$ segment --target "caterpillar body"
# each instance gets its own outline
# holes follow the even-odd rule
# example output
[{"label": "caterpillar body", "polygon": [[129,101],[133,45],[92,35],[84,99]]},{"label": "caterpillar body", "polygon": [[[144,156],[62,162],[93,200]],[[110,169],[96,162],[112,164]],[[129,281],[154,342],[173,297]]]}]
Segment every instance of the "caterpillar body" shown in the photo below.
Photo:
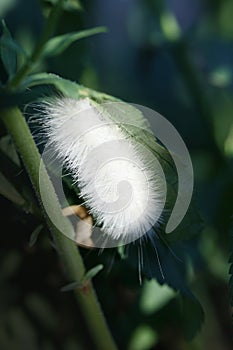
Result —
[{"label": "caterpillar body", "polygon": [[[166,197],[166,186],[162,169],[156,157],[150,150],[135,139],[130,132],[130,123],[126,120],[124,110],[126,103],[117,103],[117,109],[112,102],[113,107],[98,105],[88,98],[77,100],[65,97],[57,97],[43,103],[41,108],[43,112],[42,127],[46,135],[50,148],[54,150],[58,158],[70,172],[74,183],[78,187],[85,206],[106,239],[113,240],[125,244],[136,240],[150,230],[160,220]],[[149,127],[144,118],[136,116],[132,128],[149,131]]]}]

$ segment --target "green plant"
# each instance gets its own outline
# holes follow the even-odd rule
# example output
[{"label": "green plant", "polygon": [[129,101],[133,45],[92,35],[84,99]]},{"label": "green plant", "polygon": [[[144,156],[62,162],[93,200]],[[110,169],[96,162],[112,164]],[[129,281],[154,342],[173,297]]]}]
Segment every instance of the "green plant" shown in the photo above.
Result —
[{"label": "green plant", "polygon": [[[30,130],[20,109],[17,105],[27,102],[28,97],[27,88],[33,89],[29,100],[34,100],[33,88],[42,85],[51,85],[63,95],[77,99],[87,97],[98,103],[105,101],[118,101],[114,97],[89,89],[78,84],[49,73],[32,73],[38,62],[49,56],[55,56],[59,54],[75,41],[93,34],[97,34],[105,31],[103,27],[66,34],[61,36],[53,37],[56,25],[64,5],[68,6],[67,1],[57,0],[53,5],[40,40],[29,57],[19,45],[12,38],[9,30],[4,22],[2,23],[3,33],[1,40],[1,58],[8,77],[7,82],[1,85],[2,107],[1,116],[13,140],[29,176],[39,203],[40,202],[39,179],[39,170],[41,162],[41,157],[32,137]],[[201,227],[199,217],[192,208],[184,223],[171,238],[165,238],[162,232],[158,232],[154,242],[146,247],[147,253],[143,267],[143,274],[150,279],[155,278],[162,284],[166,283],[183,294],[183,309],[192,309],[196,315],[195,322],[190,327],[185,325],[188,337],[192,337],[200,327],[203,319],[202,309],[188,287],[188,263],[186,259],[184,239],[189,238],[198,233]],[[42,216],[41,211],[53,238],[54,242],[65,267],[69,284],[63,288],[64,291],[74,289],[76,297],[85,318],[87,326],[97,349],[114,349],[115,345],[106,324],[99,305],[90,279],[102,268],[97,266],[86,272],[79,250],[75,244],[59,232],[50,220],[46,213],[35,204],[30,210],[36,215]],[[160,158],[170,177],[169,181],[171,201],[174,201],[176,185],[176,178],[172,162],[165,150],[155,142],[147,139],[147,143]],[[69,221],[63,218],[57,198],[45,168],[42,168],[44,185],[48,190],[47,202],[53,209],[54,216],[58,218],[66,231],[70,230]],[[7,192],[11,200],[24,209],[26,199],[16,192],[10,183],[6,185],[12,190]],[[128,252],[120,248],[119,253],[123,259],[128,255],[130,260],[137,270],[137,250],[131,248]],[[155,256],[156,248],[162,257],[162,261],[165,278],[161,275],[161,270]],[[42,227],[38,227],[34,232],[31,241],[34,242]],[[23,64],[17,67],[17,58],[20,54]],[[184,259],[182,263],[177,259],[176,254]]]}]

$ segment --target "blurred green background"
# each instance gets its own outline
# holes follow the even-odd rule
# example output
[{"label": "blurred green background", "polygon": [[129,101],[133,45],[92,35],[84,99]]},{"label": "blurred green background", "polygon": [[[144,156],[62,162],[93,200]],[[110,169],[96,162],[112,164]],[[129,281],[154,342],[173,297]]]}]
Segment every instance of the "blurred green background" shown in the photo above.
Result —
[{"label": "blurred green background", "polygon": [[[185,350],[228,350],[233,349],[231,317],[231,304],[228,280],[230,249],[233,244],[231,217],[233,213],[233,11],[233,0],[97,0],[82,2],[82,9],[64,11],[58,26],[58,34],[101,25],[108,27],[108,33],[85,39],[74,44],[62,55],[47,60],[37,69],[55,73],[91,88],[108,93],[129,102],[145,105],[157,111],[170,120],[180,133],[189,149],[193,162],[195,178],[195,198],[204,224],[204,228],[191,254],[193,254],[194,267],[190,273],[192,289],[202,303],[206,316],[205,323],[193,339],[186,339],[186,327],[195,328],[195,317],[191,310],[183,316],[177,312],[179,308],[179,296],[167,286],[162,287],[155,281],[145,281],[140,287],[137,270],[124,260],[120,260],[117,252],[103,254],[82,249],[85,264],[90,267],[94,264],[104,262],[105,268],[93,281],[111,330],[120,349],[139,350]],[[30,213],[30,206],[24,212],[4,197],[4,180],[1,176],[0,216],[1,221],[0,272],[0,350],[93,349],[90,337],[71,292],[63,293],[59,289],[66,283],[59,260],[45,229],[42,230],[35,245],[29,245],[31,234],[41,221]],[[29,52],[40,35],[46,14],[53,1],[23,0],[0,0],[0,18],[4,18],[14,37]],[[15,168],[8,168],[11,181],[18,184],[32,206],[35,201],[25,170],[20,169],[16,159]],[[6,169],[8,160],[6,154],[10,147],[4,127],[0,123],[0,162]],[[5,75],[4,68],[0,66],[1,77]]]}]

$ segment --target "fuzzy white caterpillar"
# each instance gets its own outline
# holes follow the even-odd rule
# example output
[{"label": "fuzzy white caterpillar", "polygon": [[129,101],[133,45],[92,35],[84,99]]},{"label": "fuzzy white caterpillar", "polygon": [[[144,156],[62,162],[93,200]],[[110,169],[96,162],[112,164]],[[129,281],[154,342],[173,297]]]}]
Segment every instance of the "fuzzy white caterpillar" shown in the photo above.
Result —
[{"label": "fuzzy white caterpillar", "polygon": [[85,205],[106,237],[126,243],[132,242],[146,233],[159,219],[163,210],[166,194],[163,172],[155,156],[145,147],[127,133],[121,116],[117,119],[121,122],[112,121],[108,112],[100,108],[88,98],[79,100],[63,97],[59,97],[43,104],[43,127],[48,138],[50,146],[55,150],[60,160],[70,171],[74,181],[79,188]]}]

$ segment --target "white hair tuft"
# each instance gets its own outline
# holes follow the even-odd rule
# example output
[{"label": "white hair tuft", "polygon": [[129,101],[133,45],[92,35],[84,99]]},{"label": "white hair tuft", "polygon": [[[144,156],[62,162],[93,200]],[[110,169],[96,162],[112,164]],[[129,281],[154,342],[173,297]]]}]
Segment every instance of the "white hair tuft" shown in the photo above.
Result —
[{"label": "white hair tuft", "polygon": [[59,158],[71,172],[74,181],[80,190],[84,202],[90,213],[107,237],[125,242],[133,241],[145,234],[160,218],[164,205],[166,193],[162,171],[154,154],[124,130],[128,127],[122,124],[122,120],[118,123],[112,120],[110,114],[104,111],[104,106],[99,106],[88,98],[77,100],[65,97],[58,97],[42,104],[43,116],[43,128],[48,138],[50,144],[55,150]]}]

